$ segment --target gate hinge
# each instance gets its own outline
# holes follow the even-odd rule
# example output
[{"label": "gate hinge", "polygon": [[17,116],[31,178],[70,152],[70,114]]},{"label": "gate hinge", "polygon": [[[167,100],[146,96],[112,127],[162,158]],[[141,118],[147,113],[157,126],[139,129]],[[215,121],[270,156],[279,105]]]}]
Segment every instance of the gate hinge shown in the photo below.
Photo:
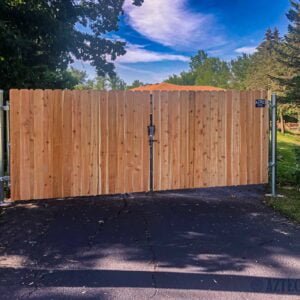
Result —
[{"label": "gate hinge", "polygon": [[0,107],[3,111],[9,111],[10,110],[9,105],[4,105]]},{"label": "gate hinge", "polygon": [[10,180],[10,176],[2,176],[4,177],[0,177],[0,182],[9,182]]}]

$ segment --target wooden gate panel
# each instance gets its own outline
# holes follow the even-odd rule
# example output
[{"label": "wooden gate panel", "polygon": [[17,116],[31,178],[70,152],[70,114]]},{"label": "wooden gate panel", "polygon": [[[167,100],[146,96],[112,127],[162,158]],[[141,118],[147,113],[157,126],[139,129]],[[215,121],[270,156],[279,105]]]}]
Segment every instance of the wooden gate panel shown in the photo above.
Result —
[{"label": "wooden gate panel", "polygon": [[149,186],[149,156],[147,126],[149,122],[150,106],[150,95],[146,92],[113,92],[54,90],[10,90],[11,110],[11,194],[12,200],[22,200],[82,196],[147,191]]},{"label": "wooden gate panel", "polygon": [[154,158],[154,168],[155,172],[154,183],[155,190],[207,187],[267,183],[268,179],[268,105],[264,108],[255,108],[255,99],[266,99],[266,93],[261,91],[250,91],[244,92],[234,91],[218,92],[153,92],[154,114],[154,120],[157,130]]}]

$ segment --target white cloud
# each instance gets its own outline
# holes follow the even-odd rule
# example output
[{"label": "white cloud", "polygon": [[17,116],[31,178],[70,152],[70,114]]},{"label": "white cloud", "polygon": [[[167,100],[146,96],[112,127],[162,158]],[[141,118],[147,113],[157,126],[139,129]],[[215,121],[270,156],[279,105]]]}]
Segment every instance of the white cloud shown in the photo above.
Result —
[{"label": "white cloud", "polygon": [[170,75],[174,74],[178,74],[182,71],[181,67],[177,71],[177,67],[171,70],[163,70],[159,72],[146,69],[136,68],[131,66],[119,64],[116,64],[117,73],[123,78],[126,82],[131,84],[134,80],[138,79],[145,83],[158,83],[163,81],[167,79]]},{"label": "white cloud", "polygon": [[220,28],[216,23],[213,16],[197,12],[193,12],[187,8],[187,0],[145,0],[141,7],[132,6],[132,0],[125,0],[124,9],[127,17],[127,21],[136,31],[153,41],[178,49],[186,49],[193,50],[203,48],[207,48],[222,42],[222,39],[216,31],[220,32]]},{"label": "white cloud", "polygon": [[243,54],[241,53],[248,54],[252,54],[256,52],[257,51],[257,47],[249,46],[244,46],[246,47],[242,47],[235,49],[235,52],[238,53]]},{"label": "white cloud", "polygon": [[134,63],[149,62],[170,61],[177,61],[188,62],[190,58],[186,56],[182,55],[178,55],[159,52],[151,51],[144,48],[144,46],[133,44],[127,43],[126,49],[127,53],[123,56],[118,57],[116,61],[119,63]]}]

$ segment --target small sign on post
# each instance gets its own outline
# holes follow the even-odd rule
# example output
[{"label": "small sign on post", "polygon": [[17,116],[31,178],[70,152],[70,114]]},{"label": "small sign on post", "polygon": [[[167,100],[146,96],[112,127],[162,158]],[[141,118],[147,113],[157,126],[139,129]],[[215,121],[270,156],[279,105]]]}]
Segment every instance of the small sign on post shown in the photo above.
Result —
[{"label": "small sign on post", "polygon": [[255,107],[258,108],[264,108],[266,105],[266,100],[264,99],[257,99],[255,103]]}]

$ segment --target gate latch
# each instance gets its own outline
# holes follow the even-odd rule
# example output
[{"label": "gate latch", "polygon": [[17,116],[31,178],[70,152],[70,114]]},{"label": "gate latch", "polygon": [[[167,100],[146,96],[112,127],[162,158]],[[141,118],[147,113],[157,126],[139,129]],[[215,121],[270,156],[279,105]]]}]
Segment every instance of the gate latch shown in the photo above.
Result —
[{"label": "gate latch", "polygon": [[150,139],[153,139],[155,134],[155,126],[154,125],[150,125],[149,127],[148,125],[148,134]]},{"label": "gate latch", "polygon": [[154,125],[150,125],[148,126],[148,130],[149,142],[150,146],[154,144],[152,143],[157,141],[154,139],[155,131],[155,127]]}]

